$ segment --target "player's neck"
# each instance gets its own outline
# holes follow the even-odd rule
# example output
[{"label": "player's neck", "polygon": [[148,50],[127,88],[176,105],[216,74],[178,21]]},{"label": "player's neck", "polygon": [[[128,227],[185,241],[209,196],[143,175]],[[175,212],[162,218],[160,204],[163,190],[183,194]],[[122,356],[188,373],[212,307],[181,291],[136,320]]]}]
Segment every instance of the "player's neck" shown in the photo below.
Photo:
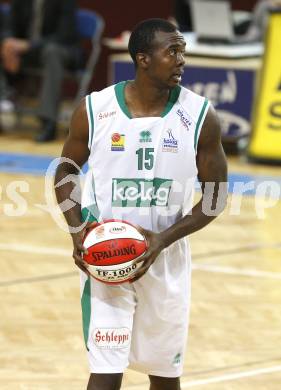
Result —
[{"label": "player's neck", "polygon": [[131,113],[133,117],[150,116],[159,116],[163,111],[168,101],[170,92],[169,88],[163,89],[158,88],[151,83],[147,82],[143,82],[143,80],[137,78],[132,82],[128,83],[125,92],[125,96],[126,102]]}]

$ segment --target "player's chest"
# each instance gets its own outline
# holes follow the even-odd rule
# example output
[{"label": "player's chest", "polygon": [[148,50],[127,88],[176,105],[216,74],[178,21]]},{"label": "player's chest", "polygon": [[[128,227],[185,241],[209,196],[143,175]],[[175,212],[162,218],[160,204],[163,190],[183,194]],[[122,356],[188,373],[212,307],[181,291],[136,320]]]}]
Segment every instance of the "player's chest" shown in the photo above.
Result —
[{"label": "player's chest", "polygon": [[188,127],[183,123],[180,116],[174,115],[167,118],[157,118],[159,117],[128,119],[130,118],[117,117],[109,123],[100,124],[95,131],[94,144],[94,150],[113,155],[121,155],[123,152],[127,154],[133,151],[144,149],[154,149],[158,154],[175,155],[175,156],[188,151],[190,147],[193,147],[194,135],[192,124]]}]

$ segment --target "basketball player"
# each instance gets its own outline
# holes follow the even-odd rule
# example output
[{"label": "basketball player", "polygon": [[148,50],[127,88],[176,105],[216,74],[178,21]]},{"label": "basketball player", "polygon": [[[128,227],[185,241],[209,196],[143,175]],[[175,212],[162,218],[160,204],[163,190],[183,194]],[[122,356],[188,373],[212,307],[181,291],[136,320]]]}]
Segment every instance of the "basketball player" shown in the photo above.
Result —
[{"label": "basketball player", "polygon": [[[204,199],[210,199],[214,206],[218,198],[219,184],[226,182],[226,162],[220,139],[220,126],[213,108],[206,99],[180,86],[181,78],[184,69],[185,41],[173,25],[163,19],[149,19],[137,25],[130,37],[129,50],[136,67],[136,80],[123,82],[87,96],[75,111],[72,118],[69,135],[63,149],[62,156],[74,161],[76,165],[67,162],[59,165],[56,175],[56,193],[59,204],[70,198],[75,184],[60,182],[70,176],[77,175],[79,168],[88,160],[89,168],[82,194],[82,208],[79,204],[64,213],[69,227],[80,227],[83,220],[94,221],[116,218],[126,220],[140,227],[147,239],[149,247],[142,264],[129,283],[117,286],[109,286],[90,278],[82,255],[84,251],[82,240],[85,229],[72,234],[75,264],[81,269],[81,283],[83,326],[91,373],[87,390],[113,390],[120,389],[123,373],[127,366],[148,374],[150,379],[150,390],[179,390],[187,336],[191,271],[189,246],[185,237],[207,225],[218,213],[205,213],[204,208]],[[192,209],[192,197],[194,182],[197,175],[202,183],[203,193],[202,199]],[[225,207],[225,198],[219,205],[220,211]]]}]

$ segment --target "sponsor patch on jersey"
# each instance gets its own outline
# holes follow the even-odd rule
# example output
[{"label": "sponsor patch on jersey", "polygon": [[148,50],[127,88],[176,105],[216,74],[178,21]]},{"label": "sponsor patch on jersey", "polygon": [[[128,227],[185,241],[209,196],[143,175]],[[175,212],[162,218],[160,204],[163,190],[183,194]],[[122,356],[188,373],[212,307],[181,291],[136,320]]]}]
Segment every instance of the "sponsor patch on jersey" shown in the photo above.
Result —
[{"label": "sponsor patch on jersey", "polygon": [[95,328],[92,334],[93,339],[94,343],[98,348],[103,349],[121,349],[129,347],[130,345],[131,332],[128,328],[124,327],[125,328]]},{"label": "sponsor patch on jersey", "polygon": [[98,121],[106,120],[107,119],[111,118],[116,115],[117,111],[115,110],[111,111],[107,111],[99,112],[97,116]]},{"label": "sponsor patch on jersey", "polygon": [[166,207],[168,204],[169,196],[173,181],[169,179],[155,178],[154,179],[126,178],[112,178],[112,207],[148,207],[155,206]]},{"label": "sponsor patch on jersey", "polygon": [[151,132],[148,130],[144,130],[140,132],[140,137],[139,141],[142,143],[145,143],[152,142]]},{"label": "sponsor patch on jersey", "polygon": [[177,153],[178,151],[178,140],[174,137],[171,129],[168,129],[166,132],[167,136],[163,138],[162,149],[163,152],[170,152]]},{"label": "sponsor patch on jersey", "polygon": [[111,151],[124,151],[125,149],[125,135],[117,133],[113,133],[111,137]]},{"label": "sponsor patch on jersey", "polygon": [[192,120],[190,116],[182,109],[179,108],[176,113],[180,118],[181,122],[186,129],[189,130],[189,128],[192,124]]}]

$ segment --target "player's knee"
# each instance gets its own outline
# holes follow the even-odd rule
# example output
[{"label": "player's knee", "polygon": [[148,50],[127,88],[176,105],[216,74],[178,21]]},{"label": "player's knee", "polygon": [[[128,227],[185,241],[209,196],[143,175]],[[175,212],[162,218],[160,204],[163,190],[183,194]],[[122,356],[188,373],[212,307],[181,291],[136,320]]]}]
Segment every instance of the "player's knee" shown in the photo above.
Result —
[{"label": "player's knee", "polygon": [[119,390],[121,387],[122,378],[123,374],[121,373],[118,373],[114,374],[91,374],[89,380],[87,388],[87,390]]},{"label": "player's knee", "polygon": [[180,390],[180,378],[170,378],[155,376],[150,375],[149,377],[151,386],[150,385],[150,390]]}]

